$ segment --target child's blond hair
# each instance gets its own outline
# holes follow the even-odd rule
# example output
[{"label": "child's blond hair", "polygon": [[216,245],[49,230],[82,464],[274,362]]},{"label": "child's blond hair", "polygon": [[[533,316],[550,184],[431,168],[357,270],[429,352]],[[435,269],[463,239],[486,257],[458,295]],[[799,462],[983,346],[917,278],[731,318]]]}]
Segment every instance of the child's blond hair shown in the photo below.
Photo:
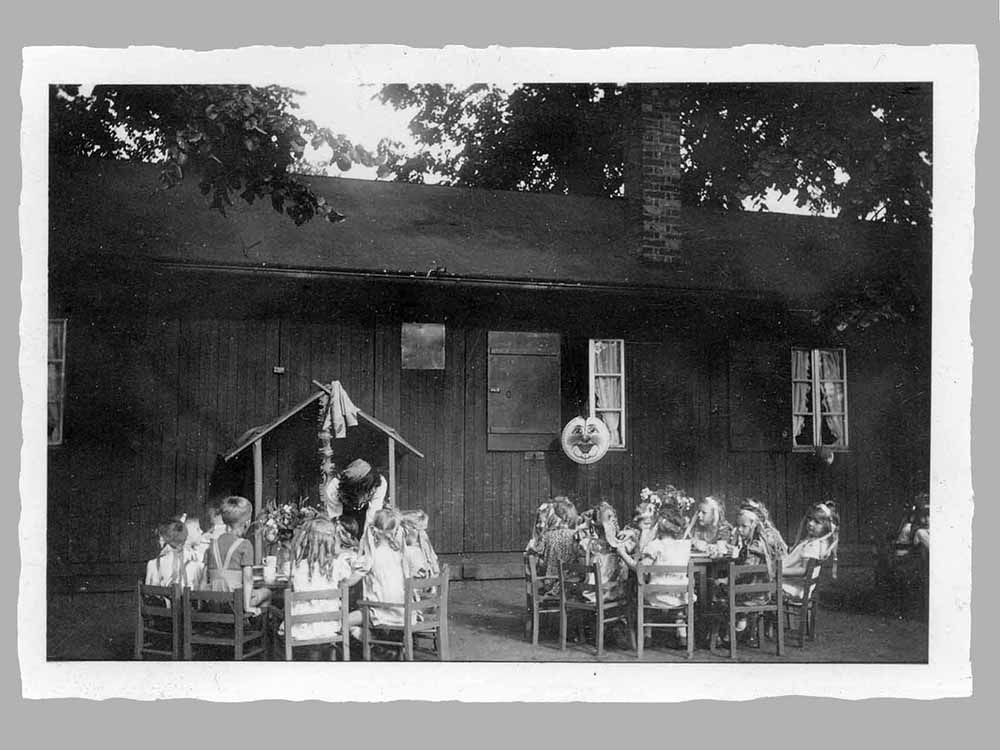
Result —
[{"label": "child's blond hair", "polygon": [[384,540],[396,551],[401,550],[401,530],[399,514],[395,510],[384,508],[377,511],[373,516],[370,526],[373,532],[376,544],[380,544]]},{"label": "child's blond hair", "polygon": [[220,513],[223,521],[227,526],[232,527],[249,519],[252,514],[252,506],[246,498],[239,496],[229,496],[222,501],[220,509]]},{"label": "child's blond hair", "polygon": [[331,577],[334,561],[340,550],[337,526],[334,522],[324,517],[317,517],[306,522],[296,530],[293,540],[293,548],[294,564],[298,564],[302,560],[306,560],[308,569],[308,576],[311,581],[314,568],[319,568],[320,575],[327,578]]}]

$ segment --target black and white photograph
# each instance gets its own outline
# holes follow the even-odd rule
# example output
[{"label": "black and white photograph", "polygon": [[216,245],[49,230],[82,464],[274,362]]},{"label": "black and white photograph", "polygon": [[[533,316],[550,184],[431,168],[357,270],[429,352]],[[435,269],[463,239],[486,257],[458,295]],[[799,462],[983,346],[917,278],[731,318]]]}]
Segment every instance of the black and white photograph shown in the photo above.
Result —
[{"label": "black and white photograph", "polygon": [[493,688],[520,697],[517,672],[567,683],[550,694],[568,700],[602,672],[635,683],[669,681],[674,697],[712,697],[708,668],[722,698],[744,690],[921,697],[967,694],[972,498],[968,463],[972,169],[978,84],[969,48],[749,48],[717,51],[609,50],[597,58],[567,51],[343,48],[238,50],[222,56],[160,49],[38,51],[25,57],[26,157],[41,167],[22,210],[36,210],[21,251],[40,258],[23,322],[36,360],[23,369],[26,427],[22,490],[37,506],[23,527],[20,617],[38,623],[33,643],[20,643],[24,681],[41,695],[212,697],[221,674],[232,680],[225,698],[297,695],[311,679],[392,682],[386,690],[419,690],[433,662],[441,693],[500,674]]}]

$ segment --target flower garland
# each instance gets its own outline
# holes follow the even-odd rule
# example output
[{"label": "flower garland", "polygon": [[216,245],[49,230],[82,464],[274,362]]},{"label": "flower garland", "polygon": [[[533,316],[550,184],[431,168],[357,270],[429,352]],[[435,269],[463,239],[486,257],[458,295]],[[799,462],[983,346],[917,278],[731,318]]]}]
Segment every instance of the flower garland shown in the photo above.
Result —
[{"label": "flower garland", "polygon": [[330,419],[330,397],[325,394],[319,398],[319,429],[317,436],[319,441],[320,471],[321,477],[320,486],[322,487],[335,476],[336,469],[333,459],[332,437]]}]

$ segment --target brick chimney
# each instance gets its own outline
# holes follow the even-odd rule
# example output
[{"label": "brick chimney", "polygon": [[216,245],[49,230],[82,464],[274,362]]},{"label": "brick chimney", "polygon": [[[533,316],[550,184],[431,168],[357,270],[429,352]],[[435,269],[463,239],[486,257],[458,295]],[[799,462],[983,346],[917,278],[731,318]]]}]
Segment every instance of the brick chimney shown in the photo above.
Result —
[{"label": "brick chimney", "polygon": [[631,252],[642,261],[652,264],[680,265],[682,261],[680,219],[680,146],[679,91],[676,85],[643,83],[628,85],[630,118],[626,125],[626,143],[624,173],[627,233],[633,240]]}]

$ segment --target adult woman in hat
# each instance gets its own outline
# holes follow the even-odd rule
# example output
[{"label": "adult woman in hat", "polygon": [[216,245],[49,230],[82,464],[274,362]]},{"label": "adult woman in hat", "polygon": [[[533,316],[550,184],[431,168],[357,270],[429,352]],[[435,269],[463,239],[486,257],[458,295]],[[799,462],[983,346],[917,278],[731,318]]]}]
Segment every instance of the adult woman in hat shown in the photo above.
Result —
[{"label": "adult woman in hat", "polygon": [[366,527],[376,512],[384,507],[389,507],[388,492],[388,480],[365,460],[359,458],[354,460],[336,477],[324,486],[324,499],[328,515],[332,518],[340,517],[346,520],[353,520],[357,527],[359,537],[363,536]]}]

